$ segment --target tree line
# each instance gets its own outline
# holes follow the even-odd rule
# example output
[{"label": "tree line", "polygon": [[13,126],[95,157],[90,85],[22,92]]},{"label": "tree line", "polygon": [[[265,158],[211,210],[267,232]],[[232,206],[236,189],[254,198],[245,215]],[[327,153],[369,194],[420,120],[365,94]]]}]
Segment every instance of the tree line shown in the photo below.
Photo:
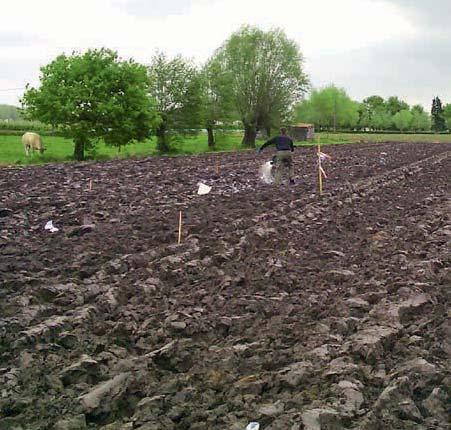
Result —
[{"label": "tree line", "polygon": [[156,136],[158,151],[167,152],[171,150],[171,139],[174,134],[192,130],[207,129],[209,146],[215,146],[215,129],[239,124],[244,131],[243,146],[254,147],[258,129],[270,129],[289,120],[308,87],[308,79],[304,71],[302,54],[298,45],[278,29],[267,31],[246,25],[229,37],[201,67],[181,56],[170,58],[161,52],[156,52],[147,66],[131,60],[122,60],[115,51],[105,48],[69,55],[61,55],[41,69],[39,88],[28,87],[21,101],[25,117],[51,125],[75,141],[74,156],[79,161],[101,138],[107,144],[119,147],[133,141],[141,141],[152,135]]},{"label": "tree line", "polygon": [[377,95],[367,97],[360,103],[351,99],[344,89],[331,85],[321,89],[313,90],[309,98],[300,103],[296,108],[296,120],[315,124],[319,129],[328,130],[343,130],[386,131],[398,130],[402,132],[407,131],[443,131],[451,129],[451,104],[444,106],[438,96],[433,99],[430,116],[422,106],[417,104],[412,106],[395,96],[386,99]]},{"label": "tree line", "polygon": [[46,124],[74,141],[74,159],[83,160],[86,152],[93,149],[101,138],[106,144],[120,148],[129,143],[156,137],[158,150],[165,153],[170,151],[173,137],[177,134],[206,129],[209,147],[215,146],[215,134],[218,129],[237,128],[244,130],[242,144],[254,148],[257,132],[264,131],[268,136],[274,128],[297,121],[312,122],[320,129],[364,129],[385,130],[395,127],[400,130],[428,130],[432,125],[440,130],[448,126],[451,115],[451,105],[443,107],[437,97],[431,119],[421,106],[410,107],[395,96],[386,100],[378,96],[367,97],[361,104],[351,100],[344,90],[331,86],[311,91],[310,98],[304,98],[311,85],[304,69],[303,55],[298,45],[279,29],[266,31],[250,26],[243,26],[226,40],[203,65],[199,65],[180,55],[171,58],[162,52],[156,52],[146,65],[120,58],[117,52],[106,48],[89,50],[85,52],[59,55],[51,62],[40,69],[40,85],[36,88],[28,85],[21,101],[23,118]]},{"label": "tree line", "polygon": [[17,107],[11,105],[1,104],[0,105],[0,120],[6,121],[7,120],[16,121],[20,119],[21,119],[20,113]]}]

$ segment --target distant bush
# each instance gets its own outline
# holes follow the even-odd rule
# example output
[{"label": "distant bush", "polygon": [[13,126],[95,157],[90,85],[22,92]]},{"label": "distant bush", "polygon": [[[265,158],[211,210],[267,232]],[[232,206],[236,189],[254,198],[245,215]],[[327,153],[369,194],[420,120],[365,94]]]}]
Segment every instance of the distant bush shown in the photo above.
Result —
[{"label": "distant bush", "polygon": [[0,104],[0,120],[17,120],[21,119],[20,111],[17,107],[12,105]]},{"label": "distant bush", "polygon": [[20,135],[28,131],[35,132],[44,135],[52,135],[56,136],[61,134],[56,130],[52,128],[52,127],[37,121],[15,120],[16,121],[8,120],[0,120],[0,135]]}]

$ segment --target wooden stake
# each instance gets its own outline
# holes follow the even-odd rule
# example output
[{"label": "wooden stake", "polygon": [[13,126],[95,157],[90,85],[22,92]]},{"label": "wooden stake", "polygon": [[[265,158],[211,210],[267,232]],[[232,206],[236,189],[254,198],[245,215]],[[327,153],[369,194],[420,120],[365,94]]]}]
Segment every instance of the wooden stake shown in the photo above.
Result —
[{"label": "wooden stake", "polygon": [[90,179],[89,184],[89,191],[92,191],[92,179]]},{"label": "wooden stake", "polygon": [[181,244],[182,232],[182,211],[179,211],[179,221],[178,238],[178,244]]},{"label": "wooden stake", "polygon": [[321,169],[321,164],[320,151],[321,153],[320,140],[318,136],[318,154],[317,152],[318,160],[318,170],[319,188],[319,194],[322,195],[323,191],[323,181]]},{"label": "wooden stake", "polygon": [[216,164],[216,173],[219,177],[219,159]]}]

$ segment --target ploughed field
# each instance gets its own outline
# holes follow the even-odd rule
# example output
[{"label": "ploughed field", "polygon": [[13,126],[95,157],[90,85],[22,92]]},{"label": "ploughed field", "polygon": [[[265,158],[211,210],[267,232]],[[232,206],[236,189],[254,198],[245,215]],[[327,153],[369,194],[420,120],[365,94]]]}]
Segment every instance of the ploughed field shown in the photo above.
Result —
[{"label": "ploughed field", "polygon": [[[306,429],[447,429],[450,378],[449,269],[449,182],[451,144],[388,143],[326,147],[333,160],[324,164],[328,177],[322,199],[316,193],[315,148],[296,149],[296,185],[277,187],[260,183],[257,167],[272,156],[269,150],[259,157],[253,153],[224,154],[21,168],[0,169],[0,429],[153,429],[244,429],[250,421],[258,421],[261,430]],[[198,181],[213,187],[209,195],[196,195]],[[179,210],[183,215],[182,244],[177,244]],[[59,231],[51,233],[43,228],[50,219]]]}]

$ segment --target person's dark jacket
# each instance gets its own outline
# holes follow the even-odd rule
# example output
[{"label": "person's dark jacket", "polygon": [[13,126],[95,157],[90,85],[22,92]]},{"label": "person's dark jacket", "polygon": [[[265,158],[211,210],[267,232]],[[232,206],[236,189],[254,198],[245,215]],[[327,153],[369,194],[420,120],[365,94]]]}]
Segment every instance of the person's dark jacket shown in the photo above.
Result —
[{"label": "person's dark jacket", "polygon": [[278,152],[279,151],[289,151],[293,152],[294,151],[294,147],[293,140],[289,137],[285,135],[280,135],[274,137],[263,144],[259,150],[260,153],[264,148],[265,148],[270,145],[275,145]]}]

